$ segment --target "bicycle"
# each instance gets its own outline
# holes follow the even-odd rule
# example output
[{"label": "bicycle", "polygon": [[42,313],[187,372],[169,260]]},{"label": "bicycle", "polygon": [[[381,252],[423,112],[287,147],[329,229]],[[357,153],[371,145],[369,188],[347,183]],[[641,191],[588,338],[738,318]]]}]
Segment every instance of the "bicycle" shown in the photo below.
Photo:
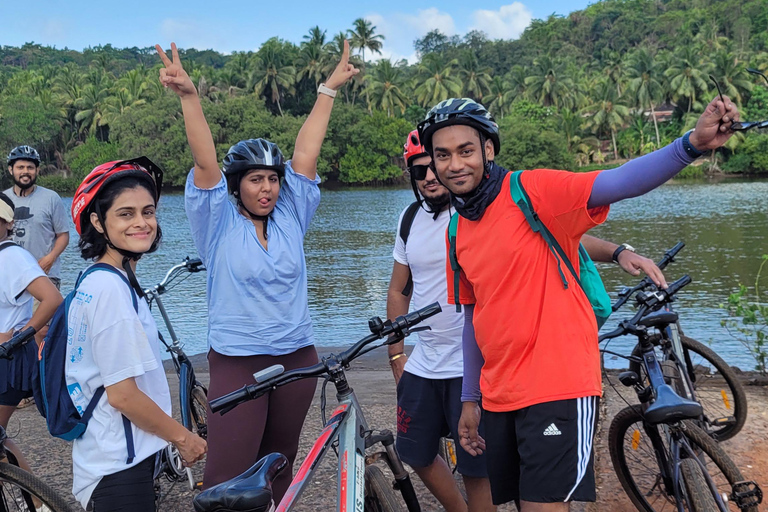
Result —
[{"label": "bicycle", "polygon": [[[157,305],[172,342],[168,344],[159,331],[158,337],[170,355],[179,381],[179,395],[181,422],[184,427],[205,439],[207,435],[207,388],[196,377],[192,363],[183,351],[183,345],[178,338],[162,301],[161,296],[179,284],[179,276],[205,271],[201,259],[191,259],[187,256],[181,263],[170,268],[161,282],[144,290],[145,297],[151,309],[153,302]],[[161,468],[159,472],[171,482],[187,480],[190,490],[200,489],[202,482],[195,481],[190,468],[185,468],[178,450],[170,444],[161,454]]]},{"label": "bicycle", "polygon": [[[324,377],[321,395],[321,409],[324,428],[305,458],[284,497],[276,507],[276,512],[288,512],[296,504],[329,447],[333,447],[338,456],[338,510],[358,511],[395,512],[404,511],[403,500],[409,512],[420,512],[420,507],[410,477],[396,451],[392,431],[386,430],[378,431],[370,428],[354,392],[346,379],[345,370],[357,357],[388,344],[399,342],[410,333],[430,328],[413,326],[441,311],[440,305],[436,302],[424,308],[385,322],[376,316],[369,320],[370,334],[339,355],[331,354],[314,366],[287,371],[280,365],[275,365],[253,375],[256,382],[210,402],[211,410],[224,414],[245,402],[259,397],[278,387],[301,379]],[[196,512],[212,512],[222,510],[265,512],[275,510],[271,489],[272,480],[287,464],[287,459],[281,454],[274,453],[262,459],[241,475],[229,481],[204,491],[195,498],[194,504]],[[336,389],[338,405],[326,422],[326,386],[331,381]],[[380,460],[385,461],[394,475],[394,484],[386,478],[382,470],[374,463]],[[366,449],[382,444],[384,450],[366,455]],[[395,493],[395,488],[401,492],[402,502]]]},{"label": "bicycle", "polygon": [[639,511],[661,512],[669,508],[682,512],[726,512],[737,507],[740,511],[757,512],[763,493],[755,482],[745,481],[740,471],[715,441],[694,422],[703,415],[703,408],[698,402],[679,396],[664,377],[675,372],[677,381],[686,382],[686,373],[679,371],[679,366],[659,361],[655,348],[649,338],[648,330],[655,328],[662,332],[678,320],[677,314],[664,309],[681,289],[692,281],[689,276],[684,276],[664,290],[637,293],[638,310],[631,319],[622,321],[616,329],[600,336],[600,342],[628,334],[637,336],[642,357],[630,356],[626,358],[641,365],[647,377],[647,384],[634,370],[620,373],[619,379],[624,385],[635,389],[640,405],[627,407],[617,414],[609,427],[609,448],[614,469],[623,488]]},{"label": "bicycle", "polygon": [[[663,362],[670,362],[685,370],[688,379],[675,381],[676,392],[685,398],[699,402],[702,406],[704,411],[699,424],[716,442],[733,438],[743,427],[746,421],[748,408],[746,393],[737,375],[726,362],[709,347],[689,337],[685,336],[678,321],[670,325],[659,333],[651,336],[649,340],[659,351],[658,355]],[[646,276],[639,284],[631,288],[626,287],[619,292],[619,298],[611,308],[615,313],[637,292],[657,289],[652,281]],[[671,263],[675,261],[675,257],[686,245],[679,241],[675,246],[667,251],[658,263],[659,268],[663,270]],[[648,379],[637,360],[641,354],[641,347],[637,344],[632,353],[635,359],[630,359],[629,370],[638,374],[644,382]],[[664,309],[669,312],[675,312],[671,304],[665,304]]]},{"label": "bicycle", "polygon": [[[19,467],[18,460],[11,451],[6,449],[5,444],[7,437],[5,429],[0,425],[0,512],[36,512],[40,506],[35,504],[36,501],[47,506],[51,512],[72,512],[66,500],[41,479]],[[34,339],[34,328],[28,328],[0,346],[0,358],[11,358],[14,351],[18,348]]]}]

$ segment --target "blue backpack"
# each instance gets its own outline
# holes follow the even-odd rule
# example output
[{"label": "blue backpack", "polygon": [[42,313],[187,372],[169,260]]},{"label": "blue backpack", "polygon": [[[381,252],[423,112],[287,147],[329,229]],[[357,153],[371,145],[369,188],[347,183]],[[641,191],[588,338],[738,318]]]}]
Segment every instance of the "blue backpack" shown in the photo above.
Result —
[{"label": "blue backpack", "polygon": [[[138,299],[127,278],[115,268],[106,264],[96,263],[80,274],[73,289],[57,309],[51,321],[49,329],[39,352],[39,363],[36,367],[34,381],[37,385],[33,386],[36,404],[41,415],[46,418],[46,424],[51,435],[69,441],[75,440],[83,435],[94,410],[105,391],[103,385],[97,389],[90,401],[86,403],[79,384],[67,385],[65,372],[68,353],[68,318],[70,306],[77,293],[77,288],[86,276],[96,271],[107,271],[120,276],[131,292],[134,308],[138,313]],[[135,456],[133,439],[130,421],[123,415],[123,421],[128,451],[127,464],[131,464]]]}]

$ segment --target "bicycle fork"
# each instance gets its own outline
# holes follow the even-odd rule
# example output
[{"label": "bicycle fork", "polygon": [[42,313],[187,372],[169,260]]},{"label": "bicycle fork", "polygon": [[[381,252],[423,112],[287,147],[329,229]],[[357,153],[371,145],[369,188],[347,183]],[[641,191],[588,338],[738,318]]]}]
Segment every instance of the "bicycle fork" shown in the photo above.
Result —
[{"label": "bicycle fork", "polygon": [[409,512],[420,512],[420,506],[411,480],[409,474],[405,468],[395,448],[394,441],[394,434],[389,430],[383,430],[377,433],[371,433],[366,439],[366,448],[370,447],[380,442],[384,447],[385,451],[384,454],[387,463],[395,478],[395,487],[402,495]]}]

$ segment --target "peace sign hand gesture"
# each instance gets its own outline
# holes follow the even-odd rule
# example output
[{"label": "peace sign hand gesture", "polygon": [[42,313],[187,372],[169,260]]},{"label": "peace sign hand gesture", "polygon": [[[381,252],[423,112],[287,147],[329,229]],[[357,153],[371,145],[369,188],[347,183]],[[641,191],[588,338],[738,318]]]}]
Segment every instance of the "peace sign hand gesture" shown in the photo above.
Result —
[{"label": "peace sign hand gesture", "polygon": [[173,62],[169,59],[159,44],[154,46],[166,68],[160,68],[160,80],[164,87],[169,87],[181,98],[191,95],[196,95],[197,91],[189,76],[182,66],[177,47],[175,43],[171,43],[171,47]]},{"label": "peace sign hand gesture", "polygon": [[358,74],[360,70],[349,63],[350,51],[349,42],[345,39],[343,53],[340,61],[335,69],[324,85],[335,91],[342,87],[350,78]]}]

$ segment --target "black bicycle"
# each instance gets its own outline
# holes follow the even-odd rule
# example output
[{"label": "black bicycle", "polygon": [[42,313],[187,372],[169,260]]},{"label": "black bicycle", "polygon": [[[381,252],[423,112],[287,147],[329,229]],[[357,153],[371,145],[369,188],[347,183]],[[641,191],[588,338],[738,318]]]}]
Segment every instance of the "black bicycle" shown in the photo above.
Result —
[{"label": "black bicycle", "polygon": [[[303,462],[281,502],[277,505],[276,512],[287,512],[293,509],[325,454],[331,446],[338,455],[338,474],[337,505],[339,510],[374,512],[404,512],[403,501],[409,512],[421,511],[411,480],[394,446],[394,436],[390,430],[374,430],[369,426],[354,392],[347,381],[345,371],[356,358],[385,345],[399,342],[410,333],[430,328],[413,326],[442,311],[438,302],[393,320],[382,321],[378,316],[369,320],[370,334],[339,355],[331,354],[314,366],[287,371],[279,364],[253,375],[256,383],[211,401],[211,411],[224,414],[243,403],[259,397],[280,386],[306,378],[325,378],[321,395],[321,409],[324,428]],[[264,458],[240,476],[203,492],[194,499],[196,512],[211,512],[229,510],[264,512],[275,510],[272,500],[271,484],[276,475],[288,464],[283,455],[274,453]],[[335,385],[338,405],[326,422],[326,386],[330,381]],[[394,482],[385,477],[376,461],[385,461],[394,476]],[[370,454],[366,450],[379,445],[384,449]],[[400,491],[402,499],[395,494],[395,489]]]},{"label": "black bicycle", "polygon": [[628,334],[637,336],[640,356],[628,356],[629,360],[641,365],[647,380],[634,371],[625,371],[618,376],[623,385],[635,388],[640,405],[627,407],[618,413],[611,423],[609,431],[609,448],[614,468],[622,486],[638,510],[650,512],[673,510],[680,512],[726,512],[733,510],[757,512],[763,494],[756,482],[746,481],[737,467],[722,449],[696,422],[703,414],[701,403],[679,396],[670,383],[687,381],[687,375],[677,365],[660,362],[648,331],[654,329],[663,332],[678,321],[678,314],[664,309],[674,298],[678,291],[691,282],[690,277],[684,276],[664,290],[636,293],[638,310],[631,319],[622,321],[615,330],[600,336],[600,342]]},{"label": "black bicycle", "polygon": [[[0,426],[0,512],[36,512],[44,504],[53,512],[68,512],[72,511],[66,500],[41,479],[19,467],[18,461],[12,452],[6,449],[5,444],[7,440],[5,429]],[[34,339],[34,329],[30,327],[0,346],[0,359],[11,359],[15,350]]]},{"label": "black bicycle", "polygon": [[[675,365],[687,375],[687,379],[677,379],[673,386],[679,395],[698,402],[703,406],[703,414],[698,424],[717,442],[733,438],[743,427],[746,421],[748,408],[746,393],[737,375],[727,363],[708,346],[692,338],[685,336],[678,320],[659,332],[650,336],[649,341],[657,350],[657,356],[662,362],[662,367]],[[612,307],[614,312],[621,308],[635,293],[657,289],[652,281],[646,277],[633,287],[626,287],[619,292],[619,298]],[[637,362],[642,354],[639,343],[632,352],[634,359],[629,360],[629,370],[638,374],[642,381],[648,381],[643,366]],[[658,263],[659,268],[664,269],[675,260],[675,256],[686,246],[683,242],[678,242],[675,246],[667,251]],[[673,307],[671,302],[664,305],[664,310],[673,314]]]}]

